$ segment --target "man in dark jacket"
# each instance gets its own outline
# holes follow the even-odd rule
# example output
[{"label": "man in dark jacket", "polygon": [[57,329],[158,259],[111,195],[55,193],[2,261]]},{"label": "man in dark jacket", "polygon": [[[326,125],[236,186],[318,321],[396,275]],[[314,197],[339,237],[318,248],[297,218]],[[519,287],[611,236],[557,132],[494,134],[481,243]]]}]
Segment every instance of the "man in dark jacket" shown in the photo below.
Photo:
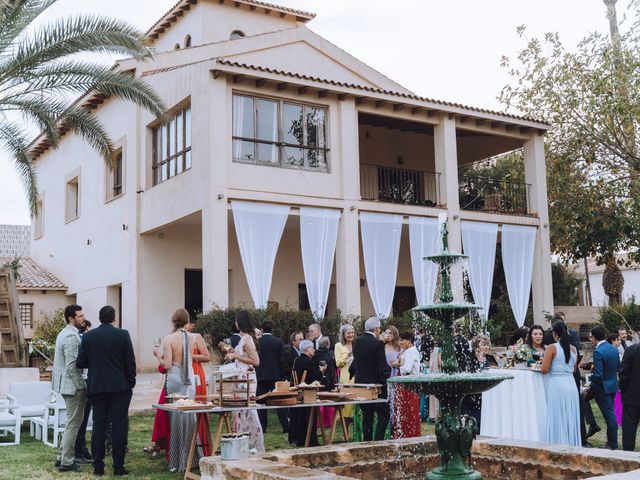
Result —
[{"label": "man in dark jacket", "polygon": [[[259,355],[260,363],[256,368],[257,384],[256,395],[260,396],[275,389],[275,382],[282,379],[281,363],[283,352],[283,345],[280,339],[272,335],[273,323],[270,321],[265,321],[262,326],[263,333],[258,341],[259,345]],[[284,433],[288,433],[288,421],[285,409],[277,409],[276,411]],[[266,432],[268,424],[267,411],[261,409],[258,414],[263,431]]]},{"label": "man in dark jacket", "polygon": [[637,429],[640,418],[640,343],[626,347],[619,373],[619,386],[621,393],[623,406],[622,429],[622,436],[623,450],[631,451],[635,451]]},{"label": "man in dark jacket", "polygon": [[104,306],[99,313],[100,326],[91,330],[83,335],[76,364],[80,368],[88,368],[87,389],[88,397],[93,409],[94,422],[91,443],[94,471],[96,475],[104,475],[105,435],[108,419],[111,419],[113,447],[112,451],[114,475],[119,476],[128,474],[124,467],[128,433],[128,411],[136,376],[136,365],[132,343],[128,331],[117,328],[113,325],[115,318],[115,309],[110,306]]},{"label": "man in dark jacket", "polygon": [[[381,329],[380,320],[376,317],[370,317],[365,323],[365,333],[353,342],[353,360],[348,372],[355,377],[355,383],[376,383],[382,385],[381,399],[387,397],[386,381],[392,371],[386,361],[384,343],[378,339]],[[363,420],[363,441],[372,441],[374,413],[378,415],[375,436],[375,440],[383,440],[385,430],[389,421],[390,415],[388,403],[361,405]]]}]

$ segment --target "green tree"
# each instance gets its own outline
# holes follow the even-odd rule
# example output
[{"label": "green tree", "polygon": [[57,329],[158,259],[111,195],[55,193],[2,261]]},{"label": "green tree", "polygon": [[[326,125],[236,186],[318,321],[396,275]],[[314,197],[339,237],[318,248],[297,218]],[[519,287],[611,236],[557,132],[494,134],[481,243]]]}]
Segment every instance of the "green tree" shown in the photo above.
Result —
[{"label": "green tree", "polygon": [[[51,145],[57,146],[63,129],[77,133],[99,152],[110,168],[114,157],[114,145],[107,131],[97,118],[75,101],[78,95],[101,94],[134,102],[159,117],[163,116],[165,109],[160,98],[149,85],[128,72],[79,59],[76,54],[96,54],[105,53],[143,59],[151,56],[147,40],[135,29],[122,21],[95,16],[79,15],[37,25],[37,18],[50,8],[58,0],[0,0],[0,111],[2,115],[0,122],[0,143],[15,159],[15,166],[27,192],[31,213],[35,214],[37,207],[37,179],[32,157],[29,150],[28,125],[34,125],[42,131]],[[20,114],[22,121],[10,120]]]},{"label": "green tree", "polygon": [[552,272],[553,294],[554,305],[570,306],[574,306],[578,304],[578,290],[583,281],[583,277],[575,271],[560,263],[552,263]]},{"label": "green tree", "polygon": [[[576,260],[591,256],[600,264],[606,264],[607,273],[604,287],[613,302],[620,297],[622,286],[615,255],[618,251],[630,251],[630,261],[639,259],[638,238],[640,195],[640,157],[637,142],[640,123],[640,91],[637,87],[640,81],[640,2],[633,0],[624,30],[613,43],[604,35],[596,33],[586,36],[573,52],[566,49],[557,33],[548,33],[543,40],[530,39],[515,61],[503,56],[502,62],[514,80],[503,88],[500,98],[508,109],[515,109],[525,115],[543,119],[553,125],[545,140],[552,249],[566,260]],[[518,28],[518,34],[523,38],[526,30],[524,26]]]}]

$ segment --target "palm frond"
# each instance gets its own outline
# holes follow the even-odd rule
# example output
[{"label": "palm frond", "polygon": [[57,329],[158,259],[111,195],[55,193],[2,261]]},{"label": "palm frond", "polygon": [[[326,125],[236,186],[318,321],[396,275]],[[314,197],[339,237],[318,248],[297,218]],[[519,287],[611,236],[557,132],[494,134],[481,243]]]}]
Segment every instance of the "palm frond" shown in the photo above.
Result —
[{"label": "palm frond", "polygon": [[58,0],[2,0],[0,3],[0,51],[7,55],[6,51],[12,44],[39,15],[52,5]]},{"label": "palm frond", "polygon": [[15,164],[18,175],[27,193],[28,201],[31,214],[35,215],[37,212],[38,190],[37,185],[37,176],[31,155],[28,148],[29,142],[24,133],[24,129],[18,124],[9,122],[0,122],[0,144],[15,160]]},{"label": "palm frond", "polygon": [[19,97],[0,99],[0,111],[4,113],[15,111],[20,113],[26,120],[35,124],[46,136],[48,141],[53,145],[57,144],[59,140],[59,129],[58,121],[69,107],[69,102],[64,100],[48,99],[45,102],[41,97],[32,95],[24,95]]},{"label": "palm frond", "polygon": [[63,127],[68,127],[70,130],[79,135],[93,147],[103,158],[110,169],[112,160],[115,149],[112,140],[104,127],[98,119],[86,109],[78,106],[73,106],[64,113],[61,119],[61,123]]}]

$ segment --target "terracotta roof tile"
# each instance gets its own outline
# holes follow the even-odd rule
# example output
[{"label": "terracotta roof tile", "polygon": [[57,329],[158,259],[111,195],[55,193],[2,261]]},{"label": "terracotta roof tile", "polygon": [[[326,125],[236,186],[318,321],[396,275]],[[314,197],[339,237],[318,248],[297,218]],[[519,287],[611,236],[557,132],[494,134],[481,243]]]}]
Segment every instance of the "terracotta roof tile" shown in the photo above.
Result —
[{"label": "terracotta roof tile", "polygon": [[507,113],[465,105],[453,102],[449,102],[420,96],[413,94],[391,91],[378,88],[326,79],[311,76],[288,71],[280,70],[262,66],[236,62],[228,60],[224,58],[218,58],[217,63],[228,66],[281,75],[333,85],[357,89],[373,93],[391,95],[408,99],[438,104],[450,107],[462,108],[467,110],[521,120],[538,123],[542,125],[550,126],[548,123],[533,118],[515,115]]},{"label": "terracotta roof tile", "polygon": [[[20,277],[17,282],[17,289],[45,289],[66,290],[68,287],[50,272],[39,265],[29,257],[18,257],[20,266],[18,270]],[[14,260],[17,257],[4,256],[0,256],[0,265],[3,265]]]}]

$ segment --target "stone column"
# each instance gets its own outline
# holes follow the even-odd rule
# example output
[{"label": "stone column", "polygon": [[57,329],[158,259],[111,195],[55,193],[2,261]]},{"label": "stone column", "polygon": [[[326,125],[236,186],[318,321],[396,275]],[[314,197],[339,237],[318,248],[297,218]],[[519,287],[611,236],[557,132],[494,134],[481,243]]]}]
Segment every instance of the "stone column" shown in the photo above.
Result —
[{"label": "stone column", "polygon": [[210,206],[202,211],[202,256],[203,278],[203,308],[205,312],[215,306],[226,308],[229,303],[228,264],[228,235],[227,204],[226,199],[216,199]]},{"label": "stone column", "polygon": [[354,99],[339,101],[339,129],[340,127],[338,148],[339,154],[339,170],[342,187],[343,198],[346,200],[360,200],[360,170],[359,147],[358,124],[358,114]]},{"label": "stone column", "polygon": [[443,114],[440,119],[440,124],[434,126],[434,151],[436,172],[440,173],[439,186],[439,203],[446,206],[448,215],[449,231],[449,250],[462,252],[462,244],[460,226],[460,211],[458,177],[458,168],[455,119]]},{"label": "stone column", "polygon": [[341,311],[343,315],[361,315],[360,289],[359,234],[358,224],[359,220],[357,210],[345,209],[342,213],[339,228],[336,249],[336,284],[337,308]]},{"label": "stone column", "polygon": [[544,147],[544,137],[537,135],[524,142],[525,182],[530,185],[529,198],[529,213],[539,217],[539,225],[537,229],[532,280],[532,296],[534,323],[546,326],[545,311],[553,315],[554,311],[551,264],[550,237],[547,195],[546,173]]}]

